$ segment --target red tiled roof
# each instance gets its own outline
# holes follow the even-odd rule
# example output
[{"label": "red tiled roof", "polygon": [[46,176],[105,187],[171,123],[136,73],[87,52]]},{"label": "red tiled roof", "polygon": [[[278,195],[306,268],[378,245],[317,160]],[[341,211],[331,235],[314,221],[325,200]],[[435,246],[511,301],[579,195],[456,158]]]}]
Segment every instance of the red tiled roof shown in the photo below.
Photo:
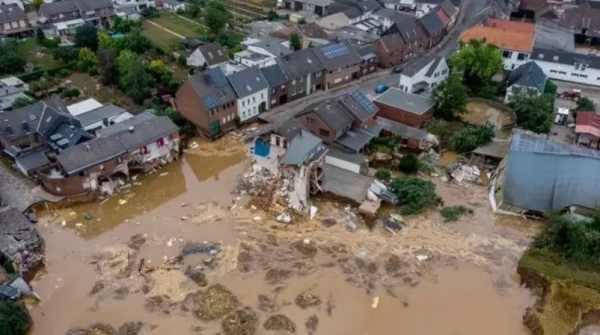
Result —
[{"label": "red tiled roof", "polygon": [[594,112],[578,112],[576,119],[576,125],[575,132],[579,134],[581,133],[590,134],[600,138],[600,115]]},{"label": "red tiled roof", "polygon": [[529,53],[532,51],[534,39],[534,32],[530,32],[526,31],[520,32],[493,27],[485,26],[475,26],[461,33],[460,41],[467,42],[473,39],[496,45],[500,49]]},{"label": "red tiled roof", "polygon": [[535,23],[526,22],[510,21],[490,18],[487,22],[487,26],[501,29],[509,31],[513,31],[521,33],[535,33]]}]

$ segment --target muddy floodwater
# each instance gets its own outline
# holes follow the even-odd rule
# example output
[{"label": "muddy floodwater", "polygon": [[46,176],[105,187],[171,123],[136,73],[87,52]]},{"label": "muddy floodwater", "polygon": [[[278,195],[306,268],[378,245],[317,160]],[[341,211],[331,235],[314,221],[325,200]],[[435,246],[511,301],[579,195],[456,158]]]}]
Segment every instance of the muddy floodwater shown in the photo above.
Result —
[{"label": "muddy floodwater", "polygon": [[[250,198],[232,194],[237,178],[245,171],[244,151],[234,139],[225,139],[232,142],[203,143],[187,152],[180,162],[149,176],[140,177],[130,192],[115,195],[104,203],[86,204],[62,210],[40,222],[40,231],[46,239],[47,271],[32,283],[43,301],[30,309],[35,322],[34,335],[64,335],[70,329],[102,322],[117,329],[126,322],[141,322],[148,326],[142,334],[277,334],[282,333],[379,335],[396,334],[525,335],[521,317],[533,300],[528,291],[520,287],[515,277],[516,263],[536,228],[528,222],[499,221],[492,215],[487,202],[485,188],[471,185],[450,185],[436,181],[438,193],[448,205],[462,204],[473,209],[475,213],[448,224],[436,212],[407,218],[408,225],[394,236],[377,225],[371,232],[363,226],[353,233],[344,229],[344,223],[348,218],[361,222],[351,208],[329,201],[317,201],[319,210],[315,218],[286,226],[276,222],[261,208],[254,207]],[[93,214],[92,220],[85,220],[85,213]]]}]

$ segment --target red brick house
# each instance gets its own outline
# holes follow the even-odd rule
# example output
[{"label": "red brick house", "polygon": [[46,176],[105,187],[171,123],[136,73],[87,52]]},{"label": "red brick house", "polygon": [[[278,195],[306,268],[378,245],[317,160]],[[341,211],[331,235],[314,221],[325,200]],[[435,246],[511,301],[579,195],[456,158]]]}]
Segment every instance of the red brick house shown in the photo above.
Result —
[{"label": "red brick house", "polygon": [[441,20],[437,10],[432,10],[422,17],[417,20],[418,24],[422,27],[425,32],[427,36],[427,41],[424,48],[431,48],[439,43],[443,38],[446,32],[444,24]]},{"label": "red brick house", "polygon": [[203,136],[213,139],[218,137],[236,127],[236,122],[237,108],[236,103],[237,97],[231,85],[223,72],[220,68],[213,68],[189,77],[187,81],[182,85],[176,94],[176,105],[177,109],[183,116],[194,124],[198,132]]},{"label": "red brick house", "polygon": [[392,34],[383,36],[376,42],[374,46],[377,54],[380,66],[385,67],[392,67],[400,64],[404,62],[404,60],[406,45],[399,33],[395,33],[397,34]]},{"label": "red brick house", "polygon": [[395,88],[390,88],[385,92],[378,96],[373,101],[378,108],[377,115],[396,122],[416,128],[421,128],[424,122],[432,116],[434,107],[434,103],[431,98],[402,91]]}]

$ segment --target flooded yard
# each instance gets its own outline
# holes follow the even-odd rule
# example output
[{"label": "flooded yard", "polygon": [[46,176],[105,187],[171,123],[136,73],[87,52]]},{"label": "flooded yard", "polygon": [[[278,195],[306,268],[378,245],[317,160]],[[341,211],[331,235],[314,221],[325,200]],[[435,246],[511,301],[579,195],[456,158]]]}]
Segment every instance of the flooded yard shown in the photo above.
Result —
[{"label": "flooded yard", "polygon": [[466,107],[466,113],[461,115],[461,119],[465,122],[474,125],[482,126],[488,123],[493,125],[499,130],[514,124],[516,121],[513,115],[505,111],[484,102],[478,102],[470,101]]},{"label": "flooded yard", "polygon": [[[487,203],[485,188],[471,185],[452,185],[436,180],[437,191],[447,205],[461,204],[473,209],[473,214],[464,216],[457,222],[447,223],[435,212],[405,218],[409,224],[394,236],[378,225],[370,231],[349,207],[327,200],[317,203],[319,211],[314,219],[286,225],[276,222],[266,213],[250,204],[245,197],[232,194],[236,180],[245,168],[245,150],[237,138],[229,137],[215,143],[198,141],[198,147],[187,151],[181,161],[156,175],[139,177],[140,185],[130,187],[135,195],[120,205],[121,195],[104,203],[71,208],[75,216],[64,228],[60,217],[51,223],[47,218],[40,222],[40,231],[46,239],[47,272],[32,284],[43,300],[31,309],[35,324],[33,335],[63,335],[73,327],[88,327],[100,321],[117,330],[128,322],[140,322],[145,334],[217,334],[236,335],[290,332],[301,334],[327,334],[386,335],[393,333],[420,335],[443,334],[480,335],[525,335],[521,317],[533,298],[514,279],[516,264],[530,237],[520,229],[513,229],[510,222],[497,223]],[[94,219],[82,222],[97,229],[72,226],[87,212],[92,213]],[[343,224],[349,219],[359,222],[359,229],[353,232],[346,230]],[[514,224],[529,230],[527,221]]]}]

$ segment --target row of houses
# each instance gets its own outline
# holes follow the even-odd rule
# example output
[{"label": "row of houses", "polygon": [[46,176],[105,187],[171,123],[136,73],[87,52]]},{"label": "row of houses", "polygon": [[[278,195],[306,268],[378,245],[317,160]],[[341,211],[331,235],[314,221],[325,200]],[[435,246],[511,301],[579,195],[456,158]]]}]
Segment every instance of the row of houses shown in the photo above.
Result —
[{"label": "row of houses", "polygon": [[57,96],[46,100],[2,114],[0,125],[0,143],[4,151],[14,162],[17,169],[27,176],[41,184],[46,191],[57,196],[74,196],[99,192],[104,183],[108,183],[108,191],[115,175],[124,180],[130,176],[130,171],[147,171],[176,159],[179,152],[179,135],[178,128],[169,118],[156,116],[149,110],[134,116],[121,108],[110,104],[105,106],[91,99],[67,107]]}]

